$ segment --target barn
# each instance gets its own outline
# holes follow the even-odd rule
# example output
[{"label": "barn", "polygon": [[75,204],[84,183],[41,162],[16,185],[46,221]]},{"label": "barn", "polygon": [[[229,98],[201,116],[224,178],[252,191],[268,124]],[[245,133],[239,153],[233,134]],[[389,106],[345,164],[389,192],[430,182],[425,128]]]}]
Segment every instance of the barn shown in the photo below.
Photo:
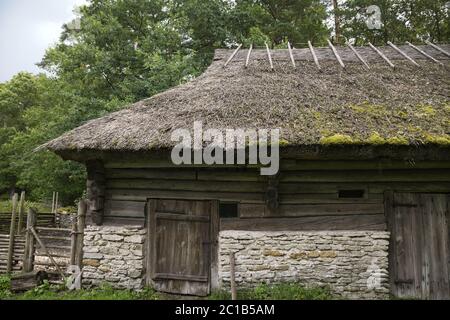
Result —
[{"label": "barn", "polygon": [[[230,285],[230,257],[234,256],[235,279],[238,287],[253,286],[263,283],[294,282],[328,287],[336,294],[349,298],[379,299],[391,296],[427,299],[450,298],[449,210],[450,206],[450,100],[449,45],[388,45],[381,47],[334,47],[330,42],[330,47],[295,49],[241,48],[237,50],[216,50],[212,65],[198,78],[112,114],[90,121],[43,146],[66,159],[85,163],[88,172],[87,189],[89,223],[84,236],[84,284],[92,285],[108,282],[118,287],[135,288],[150,285],[162,292],[202,296]],[[279,147],[280,163],[277,175],[265,176],[260,174],[260,166],[248,163],[235,165],[175,164],[171,161],[172,131],[181,128],[192,129],[195,121],[201,121],[204,129],[240,128],[244,129],[279,128],[281,133]]]}]

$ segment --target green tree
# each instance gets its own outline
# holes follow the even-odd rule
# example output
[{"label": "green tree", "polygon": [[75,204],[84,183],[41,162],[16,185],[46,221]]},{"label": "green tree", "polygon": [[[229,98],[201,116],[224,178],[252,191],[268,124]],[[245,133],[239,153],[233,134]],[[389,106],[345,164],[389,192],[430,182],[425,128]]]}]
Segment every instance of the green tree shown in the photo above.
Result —
[{"label": "green tree", "polygon": [[231,21],[230,25],[231,31],[237,41],[242,42],[251,37],[251,32],[257,28],[270,39],[270,45],[273,47],[283,42],[285,38],[298,47],[305,47],[309,39],[317,45],[326,44],[325,40],[329,36],[329,32],[325,24],[326,15],[326,6],[318,0],[237,0],[231,14]]}]

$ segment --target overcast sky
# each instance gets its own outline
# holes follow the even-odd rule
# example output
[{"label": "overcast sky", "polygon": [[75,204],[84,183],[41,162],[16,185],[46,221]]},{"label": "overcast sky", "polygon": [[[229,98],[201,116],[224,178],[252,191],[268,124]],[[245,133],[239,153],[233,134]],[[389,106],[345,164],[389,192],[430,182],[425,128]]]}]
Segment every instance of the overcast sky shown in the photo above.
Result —
[{"label": "overcast sky", "polygon": [[74,16],[73,11],[74,6],[82,4],[86,2],[85,0],[0,0],[0,82],[7,81],[15,74],[20,71],[39,72],[38,68],[35,64],[40,62],[47,48],[58,40],[63,24],[72,20]]}]

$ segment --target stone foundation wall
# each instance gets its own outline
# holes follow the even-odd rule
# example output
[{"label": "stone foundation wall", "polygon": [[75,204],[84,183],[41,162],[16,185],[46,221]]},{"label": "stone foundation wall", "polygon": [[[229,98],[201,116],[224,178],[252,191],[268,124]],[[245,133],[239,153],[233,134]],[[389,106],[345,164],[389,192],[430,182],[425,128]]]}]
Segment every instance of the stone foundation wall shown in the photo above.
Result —
[{"label": "stone foundation wall", "polygon": [[222,286],[228,287],[230,279],[229,257],[231,252],[235,252],[236,262],[236,280],[239,287],[254,286],[262,283],[299,282],[305,285],[328,286],[334,293],[347,298],[387,298],[389,291],[388,266],[388,256],[389,232],[348,231],[332,232],[259,232],[237,231],[222,231],[220,235],[219,248],[219,276]]},{"label": "stone foundation wall", "polygon": [[115,288],[138,289],[143,288],[144,278],[144,252],[145,230],[137,227],[98,227],[90,226],[85,229],[84,243],[83,278],[83,284],[87,286],[97,286],[103,283],[109,283]]}]

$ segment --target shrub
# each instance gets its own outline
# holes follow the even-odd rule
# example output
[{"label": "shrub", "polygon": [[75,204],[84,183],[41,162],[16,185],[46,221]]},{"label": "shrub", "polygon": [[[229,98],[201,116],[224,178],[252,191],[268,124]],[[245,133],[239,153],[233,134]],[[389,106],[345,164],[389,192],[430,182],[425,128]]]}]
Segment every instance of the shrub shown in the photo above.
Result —
[{"label": "shrub", "polygon": [[10,278],[7,276],[0,276],[0,300],[8,298],[12,296],[12,294],[10,290]]}]

